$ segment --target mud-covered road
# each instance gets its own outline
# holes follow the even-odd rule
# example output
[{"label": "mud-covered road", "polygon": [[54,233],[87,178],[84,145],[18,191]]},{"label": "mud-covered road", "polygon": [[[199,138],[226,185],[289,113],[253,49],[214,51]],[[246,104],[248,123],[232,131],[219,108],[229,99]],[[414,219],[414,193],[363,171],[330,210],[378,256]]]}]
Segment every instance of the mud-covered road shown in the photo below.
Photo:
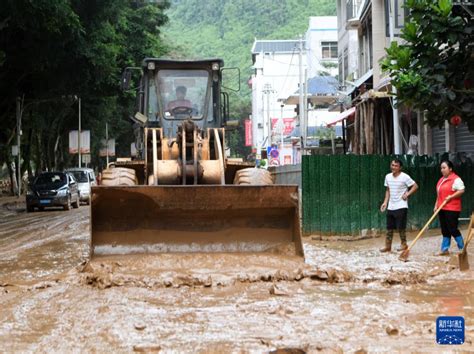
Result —
[{"label": "mud-covered road", "polygon": [[[0,340],[2,351],[79,352],[85,351],[144,352],[162,351],[207,352],[263,352],[286,348],[297,348],[307,352],[419,352],[474,351],[474,271],[459,272],[456,258],[434,256],[441,238],[435,232],[420,241],[410,254],[410,262],[399,262],[397,253],[379,254],[382,238],[350,242],[327,242],[305,239],[306,265],[294,259],[257,255],[161,255],[133,257],[117,257],[86,263],[89,250],[88,241],[89,209],[85,206],[69,211],[24,212],[24,204],[13,198],[2,198],[0,202]],[[435,319],[443,314],[464,316],[466,323],[466,342],[459,346],[441,346],[436,344]],[[470,263],[474,269],[474,247],[469,247]]]}]

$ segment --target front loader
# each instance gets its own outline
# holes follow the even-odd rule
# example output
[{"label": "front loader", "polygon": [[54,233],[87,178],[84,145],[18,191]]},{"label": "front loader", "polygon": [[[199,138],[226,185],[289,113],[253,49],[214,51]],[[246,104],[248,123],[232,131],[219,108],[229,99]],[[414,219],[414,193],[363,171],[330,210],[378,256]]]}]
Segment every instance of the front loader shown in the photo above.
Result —
[{"label": "front loader", "polygon": [[[133,116],[137,155],[136,159],[120,159],[102,173],[102,185],[92,188],[91,223],[91,257],[117,254],[187,252],[264,252],[304,257],[299,222],[298,187],[291,185],[274,185],[268,172],[243,162],[234,162],[225,156],[225,130],[229,125],[229,98],[222,85],[223,61],[219,59],[184,61],[157,59],[145,59],[141,68],[141,76],[137,90],[138,112]],[[130,70],[126,69],[122,82],[123,88],[129,88]]]}]

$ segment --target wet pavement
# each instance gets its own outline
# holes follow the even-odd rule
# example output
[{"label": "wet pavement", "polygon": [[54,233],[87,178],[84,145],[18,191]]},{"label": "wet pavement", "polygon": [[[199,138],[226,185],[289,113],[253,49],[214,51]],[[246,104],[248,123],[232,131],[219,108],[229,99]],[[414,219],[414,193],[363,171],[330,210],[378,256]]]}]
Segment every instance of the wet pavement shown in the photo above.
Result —
[{"label": "wet pavement", "polygon": [[[441,241],[436,229],[420,240],[410,253],[409,262],[398,261],[398,253],[382,254],[377,251],[384,241],[380,238],[348,242],[317,241],[305,237],[305,264],[295,258],[257,254],[196,254],[131,256],[116,256],[95,259],[88,263],[89,247],[89,207],[85,206],[68,211],[57,210],[29,213],[24,212],[24,204],[13,198],[1,198],[0,203],[0,340],[2,351],[13,352],[23,351],[62,352],[78,351],[151,352],[161,351],[198,352],[267,352],[277,349],[291,348],[309,352],[474,352],[474,271],[459,272],[456,258],[434,256]],[[443,315],[464,316],[466,323],[466,342],[460,346],[441,346],[436,344],[435,319]],[[469,261],[474,269],[474,247],[471,243]]]}]

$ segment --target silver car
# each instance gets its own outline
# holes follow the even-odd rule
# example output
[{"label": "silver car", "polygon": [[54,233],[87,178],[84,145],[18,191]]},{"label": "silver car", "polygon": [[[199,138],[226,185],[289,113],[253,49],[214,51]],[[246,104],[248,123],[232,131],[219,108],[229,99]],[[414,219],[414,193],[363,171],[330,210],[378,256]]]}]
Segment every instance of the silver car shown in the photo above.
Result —
[{"label": "silver car", "polygon": [[78,183],[78,187],[80,196],[80,201],[85,203],[89,206],[91,199],[91,186],[97,185],[95,174],[93,169],[87,168],[73,168],[65,170],[73,175]]}]

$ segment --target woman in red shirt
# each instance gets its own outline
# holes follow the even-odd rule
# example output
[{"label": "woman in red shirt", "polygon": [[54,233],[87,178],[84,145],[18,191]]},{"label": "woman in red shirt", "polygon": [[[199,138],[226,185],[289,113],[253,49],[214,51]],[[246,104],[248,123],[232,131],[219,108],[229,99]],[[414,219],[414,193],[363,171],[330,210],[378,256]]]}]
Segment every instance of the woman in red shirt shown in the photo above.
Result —
[{"label": "woman in red shirt", "polygon": [[441,162],[440,168],[441,170],[442,176],[437,184],[437,197],[434,209],[435,211],[445,200],[449,200],[439,213],[439,217],[443,238],[439,255],[449,255],[449,251],[451,240],[451,236],[455,238],[459,250],[463,249],[464,245],[463,238],[458,228],[458,221],[461,210],[461,196],[465,190],[464,184],[460,177],[454,173],[452,161],[447,160]]}]

